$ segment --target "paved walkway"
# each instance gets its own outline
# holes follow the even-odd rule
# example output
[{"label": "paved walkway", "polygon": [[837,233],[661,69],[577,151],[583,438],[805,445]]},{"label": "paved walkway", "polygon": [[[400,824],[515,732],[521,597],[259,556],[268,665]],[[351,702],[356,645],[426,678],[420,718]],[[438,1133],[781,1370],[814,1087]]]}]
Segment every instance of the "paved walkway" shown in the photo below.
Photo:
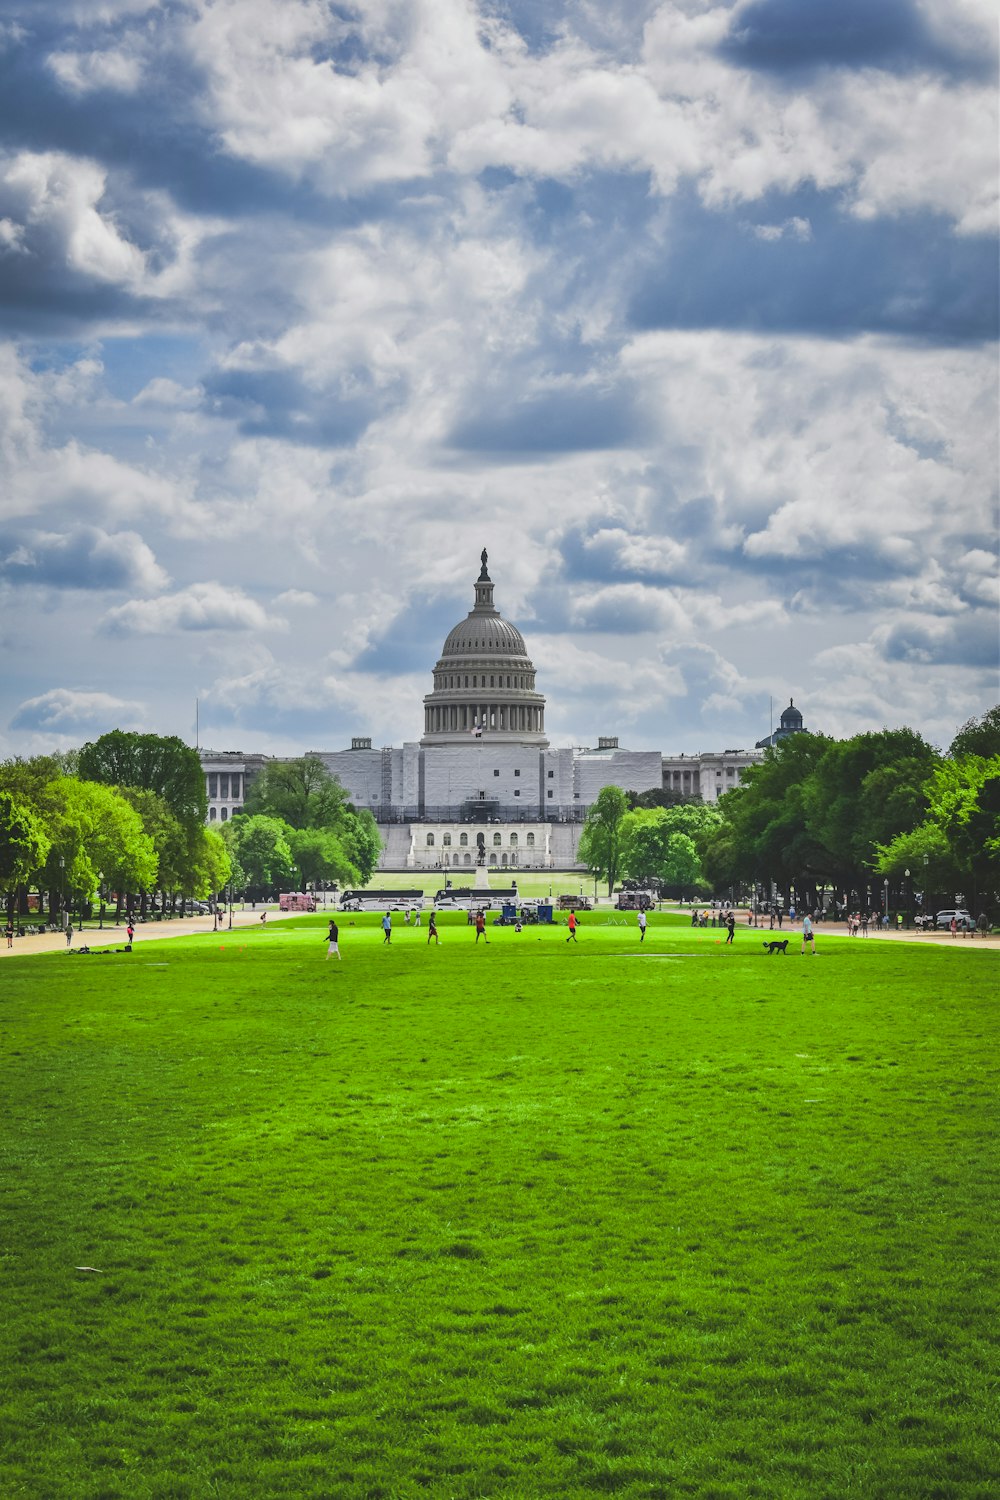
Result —
[{"label": "paved walkway", "polygon": [[[229,930],[227,912],[219,918],[219,930],[214,933],[212,916],[196,916],[135,924],[134,945],[146,941],[209,934],[224,939]],[[23,956],[66,950],[65,933],[58,932],[14,938],[13,949],[7,949],[5,936],[0,930],[0,957]],[[74,928],[73,949],[86,945],[94,948],[110,946],[124,947],[127,941],[124,921],[117,926],[106,918],[103,930],[88,924],[81,933]],[[232,930],[260,927],[262,908],[233,909]],[[302,913],[283,913],[267,907],[267,925]]]}]

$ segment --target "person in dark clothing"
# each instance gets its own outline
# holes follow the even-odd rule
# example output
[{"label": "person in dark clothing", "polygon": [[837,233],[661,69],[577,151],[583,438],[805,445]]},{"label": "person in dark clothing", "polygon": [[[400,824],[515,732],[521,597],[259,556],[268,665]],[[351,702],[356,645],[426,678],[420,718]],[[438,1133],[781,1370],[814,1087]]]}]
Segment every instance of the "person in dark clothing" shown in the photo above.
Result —
[{"label": "person in dark clothing", "polygon": [[727,934],[726,943],[728,945],[733,943],[736,924],[735,914],[730,910],[726,918],[726,925],[728,930]]}]

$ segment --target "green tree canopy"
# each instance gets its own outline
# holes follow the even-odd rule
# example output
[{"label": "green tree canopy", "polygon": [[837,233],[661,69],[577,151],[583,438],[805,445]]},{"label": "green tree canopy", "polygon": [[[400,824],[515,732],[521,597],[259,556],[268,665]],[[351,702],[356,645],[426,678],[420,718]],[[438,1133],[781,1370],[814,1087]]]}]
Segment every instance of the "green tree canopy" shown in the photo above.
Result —
[{"label": "green tree canopy", "polygon": [[51,845],[43,819],[26,803],[21,802],[8,791],[0,788],[0,889],[9,892],[26,883],[44,863]]},{"label": "green tree canopy", "polygon": [[971,718],[963,725],[956,735],[949,749],[949,755],[956,759],[969,755],[973,755],[986,759],[1000,755],[1000,705],[996,705],[978,718]]},{"label": "green tree canopy", "polygon": [[318,757],[306,756],[288,760],[276,760],[268,763],[250,786],[244,801],[244,813],[249,816],[260,814],[278,818],[294,829],[338,828],[348,807],[347,793]]},{"label": "green tree canopy", "polygon": [[294,863],[289,841],[292,831],[282,820],[262,814],[249,815],[243,814],[230,820],[221,831],[232,858],[233,881],[238,888],[263,893],[287,884],[291,875]]},{"label": "green tree canopy", "polygon": [[198,752],[176,737],[167,737],[116,730],[82,746],[79,756],[79,774],[81,778],[119,787],[131,787],[159,793],[181,825],[191,828],[205,823],[207,812],[205,781]]},{"label": "green tree canopy", "polygon": [[595,875],[607,881],[610,894],[621,872],[622,846],[622,824],[628,809],[626,795],[620,787],[611,785],[601,789],[596,800],[589,810],[582,832],[577,856]]}]

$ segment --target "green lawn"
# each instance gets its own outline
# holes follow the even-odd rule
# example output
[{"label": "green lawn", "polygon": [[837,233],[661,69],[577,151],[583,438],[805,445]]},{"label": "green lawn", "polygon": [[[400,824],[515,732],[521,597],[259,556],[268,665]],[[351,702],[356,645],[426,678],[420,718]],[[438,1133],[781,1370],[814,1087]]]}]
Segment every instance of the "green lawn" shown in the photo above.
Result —
[{"label": "green lawn", "polygon": [[982,1497],[995,1495],[998,1453],[989,1436],[997,1334],[995,1295],[997,956],[991,952],[819,937],[817,956],[765,957],[761,935],[740,928],[734,949],[672,917],[653,915],[645,945],[602,912],[585,917],[576,949],[563,928],[490,931],[487,950],[457,916],[443,917],[440,949],[397,920],[392,947],[383,946],[376,916],[342,921],[343,964],[326,960],[323,918],[139,946],[131,956],[12,958],[1,967],[3,1134],[0,1495],[66,1500],[225,1497],[577,1496]]}]

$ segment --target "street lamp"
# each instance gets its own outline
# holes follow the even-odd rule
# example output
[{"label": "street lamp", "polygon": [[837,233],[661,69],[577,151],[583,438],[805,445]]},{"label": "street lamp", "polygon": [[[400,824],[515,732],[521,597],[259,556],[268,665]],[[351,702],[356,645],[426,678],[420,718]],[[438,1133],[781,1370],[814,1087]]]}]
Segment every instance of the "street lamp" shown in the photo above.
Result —
[{"label": "street lamp", "polygon": [[61,855],[58,861],[60,873],[60,902],[63,908],[62,915],[62,925],[65,929],[67,916],[65,898],[65,882],[64,878],[65,864],[65,858]]},{"label": "street lamp", "polygon": [[889,881],[887,876],[884,880],[883,924],[883,928],[887,930],[888,924],[889,890]]},{"label": "street lamp", "polygon": [[231,881],[228,890],[228,929],[232,930],[232,900],[233,894]]},{"label": "street lamp", "polygon": [[[904,900],[906,908],[905,915],[905,925],[908,930],[910,926],[910,905],[909,892],[904,889]],[[910,881],[910,872],[909,868],[904,868],[904,877],[908,886]]]},{"label": "street lamp", "polygon": [[103,892],[104,877],[103,873],[98,872],[98,878],[99,920],[99,930],[103,932],[104,898],[104,890]]}]

